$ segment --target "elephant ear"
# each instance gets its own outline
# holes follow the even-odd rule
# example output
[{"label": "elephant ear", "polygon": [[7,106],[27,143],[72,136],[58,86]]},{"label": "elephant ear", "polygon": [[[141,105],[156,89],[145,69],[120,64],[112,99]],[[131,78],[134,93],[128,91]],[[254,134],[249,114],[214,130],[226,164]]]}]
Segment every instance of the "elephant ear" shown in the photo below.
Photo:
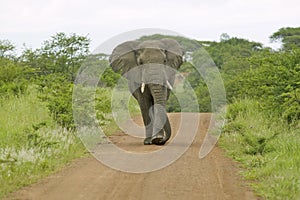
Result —
[{"label": "elephant ear", "polygon": [[123,75],[124,74],[134,67],[137,66],[136,51],[140,42],[134,41],[127,41],[115,47],[112,53],[109,58],[110,66],[112,67],[113,71],[120,73]]},{"label": "elephant ear", "polygon": [[182,65],[183,61],[183,49],[180,45],[176,40],[170,39],[165,38],[160,41],[164,44],[164,48],[166,56],[166,65],[169,66],[174,69],[175,70],[168,70],[165,72],[167,73],[169,78],[168,79],[170,85],[173,86],[175,81],[175,71],[173,71],[176,70]]},{"label": "elephant ear", "polygon": [[164,48],[166,55],[167,59],[167,63],[166,64],[174,69],[177,69],[182,65],[183,61],[183,49],[177,41],[172,39],[165,38],[160,41],[164,44]]}]

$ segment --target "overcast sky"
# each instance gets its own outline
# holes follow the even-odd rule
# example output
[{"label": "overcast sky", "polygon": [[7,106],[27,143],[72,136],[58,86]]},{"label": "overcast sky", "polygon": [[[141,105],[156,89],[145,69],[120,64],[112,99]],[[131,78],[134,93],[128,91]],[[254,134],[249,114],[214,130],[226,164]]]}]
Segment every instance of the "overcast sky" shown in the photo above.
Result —
[{"label": "overcast sky", "polygon": [[20,50],[24,42],[27,47],[36,48],[40,47],[43,41],[48,39],[57,32],[76,33],[82,35],[88,35],[91,39],[91,50],[92,50],[111,37],[127,31],[143,28],[158,28],[171,30],[182,34],[190,38],[201,40],[210,40],[219,41],[221,33],[227,33],[231,36],[239,37],[263,43],[268,46],[270,46],[268,37],[277,30],[282,27],[300,27],[300,0],[184,0],[180,1],[176,0],[88,0],[0,0],[0,39],[7,39],[16,44]]}]

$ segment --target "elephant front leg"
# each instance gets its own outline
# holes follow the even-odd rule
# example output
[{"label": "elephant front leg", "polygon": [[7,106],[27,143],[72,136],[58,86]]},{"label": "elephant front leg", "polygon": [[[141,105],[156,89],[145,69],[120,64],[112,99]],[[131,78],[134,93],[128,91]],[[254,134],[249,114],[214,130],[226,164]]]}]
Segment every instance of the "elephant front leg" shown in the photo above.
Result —
[{"label": "elephant front leg", "polygon": [[144,140],[144,145],[151,145],[152,143],[153,124],[153,116],[154,110],[153,112],[153,107],[152,105],[148,105],[150,106],[142,109],[141,107],[141,110],[146,131],[146,138]]},{"label": "elephant front leg", "polygon": [[171,135],[171,130],[170,123],[168,117],[166,113],[165,107],[159,104],[155,104],[154,107],[154,116],[155,116],[153,124],[153,130],[152,143],[158,145],[164,145],[169,139]]},{"label": "elephant front leg", "polygon": [[149,84],[150,91],[153,97],[154,103],[154,113],[153,128],[153,132],[152,143],[158,145],[164,145],[166,142],[170,137],[171,133],[171,129],[168,117],[166,111],[165,107],[168,95],[167,89],[165,86],[158,84]]},{"label": "elephant front leg", "polygon": [[139,104],[142,115],[143,120],[145,127],[146,133],[146,137],[144,140],[144,144],[147,145],[151,145],[152,143],[153,125],[154,107],[153,109],[153,99],[149,92],[149,90],[146,85],[145,91],[142,94],[140,88],[136,90],[133,94],[133,95],[137,100]]}]

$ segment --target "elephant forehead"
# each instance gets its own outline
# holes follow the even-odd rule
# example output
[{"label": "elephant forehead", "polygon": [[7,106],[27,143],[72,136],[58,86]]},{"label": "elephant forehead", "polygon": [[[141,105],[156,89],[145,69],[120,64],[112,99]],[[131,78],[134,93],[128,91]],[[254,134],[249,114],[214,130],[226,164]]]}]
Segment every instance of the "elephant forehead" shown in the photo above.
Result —
[{"label": "elephant forehead", "polygon": [[142,70],[147,72],[151,72],[155,71],[159,73],[163,72],[161,71],[164,70],[165,66],[165,65],[153,63],[149,63],[151,64],[145,64],[142,66]]},{"label": "elephant forehead", "polygon": [[150,61],[154,61],[156,59],[164,59],[165,57],[165,56],[164,52],[160,49],[151,48],[147,48],[142,50],[139,57],[142,59]]},{"label": "elephant forehead", "polygon": [[171,76],[175,73],[176,73],[172,68],[166,65],[158,64],[146,64],[142,66],[142,72],[144,76],[151,77],[157,77],[157,76],[166,78]]},{"label": "elephant forehead", "polygon": [[165,45],[162,42],[155,40],[150,41],[152,40],[148,41],[145,41],[139,44],[138,47],[138,48],[143,49],[147,48],[160,49],[164,49]]}]

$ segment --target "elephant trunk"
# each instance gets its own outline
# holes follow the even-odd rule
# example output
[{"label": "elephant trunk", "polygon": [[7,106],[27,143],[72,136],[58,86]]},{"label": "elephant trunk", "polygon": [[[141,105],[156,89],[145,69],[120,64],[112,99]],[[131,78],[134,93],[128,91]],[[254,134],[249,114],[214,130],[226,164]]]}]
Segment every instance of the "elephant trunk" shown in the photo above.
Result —
[{"label": "elephant trunk", "polygon": [[[149,84],[149,88],[154,100],[154,110],[153,135],[160,134],[158,135],[163,135],[163,141],[165,142],[169,139],[171,134],[171,130],[169,120],[165,108],[167,100],[167,89],[165,86],[158,84]],[[164,133],[165,130],[165,135]]]},{"label": "elephant trunk", "polygon": [[149,84],[150,91],[153,97],[154,103],[154,104],[158,104],[164,107],[165,107],[167,99],[167,88],[164,86],[160,84],[156,84],[153,83]]}]

